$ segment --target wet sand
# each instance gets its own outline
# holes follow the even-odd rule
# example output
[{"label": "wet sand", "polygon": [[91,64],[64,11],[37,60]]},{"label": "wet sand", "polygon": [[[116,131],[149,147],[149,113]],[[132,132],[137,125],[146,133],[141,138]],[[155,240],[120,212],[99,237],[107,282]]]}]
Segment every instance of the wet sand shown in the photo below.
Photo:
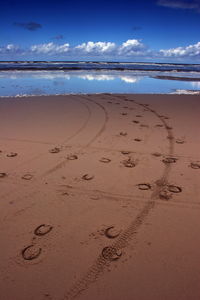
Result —
[{"label": "wet sand", "polygon": [[0,98],[0,183],[1,217],[0,234],[1,238],[0,285],[1,300],[62,300],[66,299],[97,300],[145,300],[153,299],[178,300],[200,300],[200,236],[199,232],[200,224],[200,95],[133,95],[101,94],[97,95],[80,95],[14,98]]}]

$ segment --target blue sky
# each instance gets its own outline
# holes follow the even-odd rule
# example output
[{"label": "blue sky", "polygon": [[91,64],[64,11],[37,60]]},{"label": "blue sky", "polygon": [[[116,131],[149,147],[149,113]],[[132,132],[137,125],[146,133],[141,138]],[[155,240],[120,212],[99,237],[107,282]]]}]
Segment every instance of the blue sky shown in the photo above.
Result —
[{"label": "blue sky", "polygon": [[132,1],[80,0],[67,1],[61,0],[37,0],[33,1],[23,0],[2,0],[0,18],[0,60],[90,60],[115,60],[138,61],[160,61],[189,62],[200,63],[200,0],[140,0]]}]

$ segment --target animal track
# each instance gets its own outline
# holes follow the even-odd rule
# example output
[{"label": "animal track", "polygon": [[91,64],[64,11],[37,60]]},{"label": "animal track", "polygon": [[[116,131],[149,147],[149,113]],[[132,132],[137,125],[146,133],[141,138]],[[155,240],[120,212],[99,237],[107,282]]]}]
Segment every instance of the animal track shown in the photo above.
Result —
[{"label": "animal track", "polygon": [[98,161],[105,163],[107,163],[111,162],[111,159],[103,157]]},{"label": "animal track", "polygon": [[119,259],[122,255],[122,252],[113,247],[109,246],[104,248],[103,247],[102,254],[103,258],[110,261],[114,261]]},{"label": "animal track", "polygon": [[7,157],[14,157],[18,155],[16,152],[11,152],[7,154]]},{"label": "animal track", "polygon": [[3,172],[0,172],[0,178],[3,178],[7,176],[7,173]]},{"label": "animal track", "polygon": [[125,167],[132,168],[136,166],[135,162],[129,158],[129,159],[122,162]]},{"label": "animal track", "polygon": [[34,234],[38,236],[42,236],[45,235],[50,232],[53,228],[53,226],[44,224],[39,225],[34,231]]},{"label": "animal track", "polygon": [[35,259],[41,254],[42,250],[41,248],[36,246],[37,245],[30,245],[26,247],[22,250],[22,252],[21,253],[23,258],[26,260],[31,260]]},{"label": "animal track", "polygon": [[26,173],[28,174],[23,175],[21,178],[25,180],[31,180],[33,177],[33,175],[31,174]]},{"label": "animal track", "polygon": [[76,155],[71,154],[67,156],[67,159],[70,160],[77,160],[78,158],[78,156]]},{"label": "animal track", "polygon": [[190,167],[194,169],[200,169],[200,163],[196,162],[191,162]]},{"label": "animal track", "polygon": [[165,164],[172,163],[176,163],[177,159],[178,158],[172,157],[167,157],[163,159],[162,162],[167,163]]},{"label": "animal track", "polygon": [[91,180],[94,178],[94,175],[92,175],[86,174],[82,176],[83,181],[84,180],[88,180],[86,181]]},{"label": "animal track", "polygon": [[178,186],[172,185],[168,185],[168,190],[173,193],[178,193],[182,192],[182,188]]},{"label": "animal track", "polygon": [[123,136],[127,136],[127,132],[120,132],[120,135]]},{"label": "animal track", "polygon": [[151,185],[146,183],[140,183],[142,184],[138,184],[138,188],[141,190],[150,190],[151,189]]},{"label": "animal track", "polygon": [[56,147],[51,149],[48,151],[51,153],[56,153],[60,152],[60,148]]},{"label": "animal track", "polygon": [[112,231],[114,228],[114,226],[110,226],[112,227],[108,227],[105,231],[105,236],[108,238],[113,239],[119,236],[120,232],[116,233],[113,233]]}]

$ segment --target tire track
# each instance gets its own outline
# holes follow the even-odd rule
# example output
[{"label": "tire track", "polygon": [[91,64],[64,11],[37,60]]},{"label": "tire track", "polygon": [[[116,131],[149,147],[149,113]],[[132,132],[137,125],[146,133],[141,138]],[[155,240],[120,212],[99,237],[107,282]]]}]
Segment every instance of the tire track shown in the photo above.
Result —
[{"label": "tire track", "polygon": [[[145,220],[156,205],[156,200],[160,192],[167,183],[169,175],[171,168],[171,164],[165,164],[164,170],[162,175],[156,182],[156,188],[152,193],[150,199],[146,203],[141,211],[125,230],[121,233],[114,243],[109,246],[110,249],[115,249],[116,252],[126,247],[131,239],[137,234],[137,230],[142,226]],[[96,281],[97,279],[102,273],[112,262],[113,260],[105,259],[101,253],[96,260],[83,277],[72,286],[67,292],[63,299],[68,300],[73,299],[80,295],[84,290],[88,289],[90,284]],[[174,138],[172,129],[168,125],[166,121],[157,112],[153,110],[141,103],[130,100],[128,101],[133,102],[137,105],[142,106],[152,113],[163,123],[164,127],[167,132],[168,136],[167,136],[169,143],[169,148],[168,155],[174,155]],[[123,97],[114,96],[121,99]]]},{"label": "tire track", "polygon": [[[96,134],[87,144],[83,146],[77,151],[76,150],[76,154],[80,154],[83,150],[90,146],[101,134],[105,131],[108,120],[109,119],[108,114],[104,106],[93,100],[86,98],[88,97],[83,96],[79,96],[79,98],[89,101],[96,104],[99,108],[100,107],[102,111],[103,109],[104,115],[104,121],[102,126],[101,127],[101,128]],[[55,166],[49,170],[44,173],[42,177],[46,176],[54,172],[63,167],[68,163],[68,159],[65,159]],[[91,115],[91,111],[88,105],[84,103],[85,107],[86,105],[90,113],[90,117]],[[84,127],[79,133],[84,130],[84,129],[87,125],[89,121],[89,119],[87,123]]]}]

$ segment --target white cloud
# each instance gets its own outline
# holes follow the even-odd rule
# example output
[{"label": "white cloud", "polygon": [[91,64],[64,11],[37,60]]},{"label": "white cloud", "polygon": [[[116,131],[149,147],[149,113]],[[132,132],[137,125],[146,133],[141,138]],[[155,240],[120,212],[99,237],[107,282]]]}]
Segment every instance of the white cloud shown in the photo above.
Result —
[{"label": "white cloud", "polygon": [[13,53],[21,51],[19,50],[21,49],[17,46],[13,44],[9,44],[5,46],[1,46],[0,49],[0,53],[6,54],[7,53]]},{"label": "white cloud", "polygon": [[142,55],[145,49],[144,43],[143,45],[139,40],[133,39],[132,40],[128,40],[121,45],[118,49],[119,56],[120,55],[129,55],[127,56],[134,55]]},{"label": "white cloud", "polygon": [[128,83],[135,83],[141,80],[142,78],[141,77],[131,76],[120,76],[120,79],[125,82]]},{"label": "white cloud", "polygon": [[69,48],[69,44],[67,43],[66,43],[62,45],[57,45],[52,42],[49,43],[36,45],[31,46],[30,51],[31,49],[31,52],[39,54],[60,54],[68,52]]},{"label": "white cloud", "polygon": [[164,50],[160,50],[160,53],[165,57],[199,57],[200,59],[200,42],[198,42],[198,43],[184,47],[170,48],[172,49]]},{"label": "white cloud", "polygon": [[77,49],[86,53],[92,53],[101,54],[108,53],[114,50],[116,46],[115,43],[109,42],[94,42],[90,41],[86,43],[82,43],[82,44],[75,47],[75,49]]},{"label": "white cloud", "polygon": [[102,75],[98,75],[86,74],[88,75],[83,75],[77,76],[82,79],[91,81],[95,80],[100,81],[104,81],[106,80],[107,81],[116,79],[115,78],[115,77],[111,75],[107,75],[103,74]]},{"label": "white cloud", "polygon": [[199,5],[198,0],[194,0],[190,1],[186,0],[187,1],[181,0],[160,0],[156,3],[160,6],[167,7],[177,9],[186,9],[195,10],[199,11],[200,7],[200,3]]}]

